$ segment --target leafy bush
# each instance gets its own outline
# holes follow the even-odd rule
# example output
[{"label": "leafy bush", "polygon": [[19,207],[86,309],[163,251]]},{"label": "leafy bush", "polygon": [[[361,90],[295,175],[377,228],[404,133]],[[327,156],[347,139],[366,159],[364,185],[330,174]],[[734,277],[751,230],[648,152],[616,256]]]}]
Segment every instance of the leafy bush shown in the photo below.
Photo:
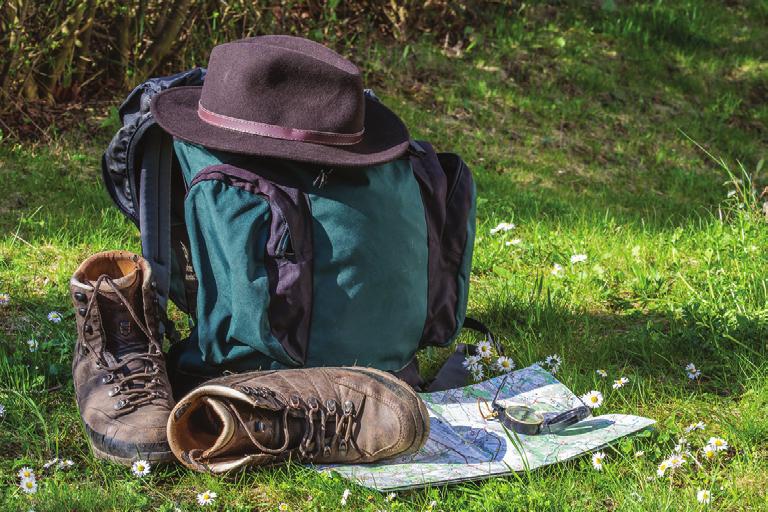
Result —
[{"label": "leafy bush", "polygon": [[473,2],[434,0],[429,2],[376,0],[345,2],[338,0],[277,1],[271,0],[237,0],[230,2],[211,0],[143,0],[132,2],[113,0],[55,0],[48,2],[33,0],[6,0],[0,7],[0,88],[6,98],[43,99],[53,102],[77,99],[84,95],[134,84],[151,75],[206,62],[208,52],[213,45],[238,38],[271,33],[302,35],[337,47],[346,49],[376,37],[402,42],[428,33],[444,44],[456,44],[471,32],[471,24],[504,8],[504,4],[485,0]]}]

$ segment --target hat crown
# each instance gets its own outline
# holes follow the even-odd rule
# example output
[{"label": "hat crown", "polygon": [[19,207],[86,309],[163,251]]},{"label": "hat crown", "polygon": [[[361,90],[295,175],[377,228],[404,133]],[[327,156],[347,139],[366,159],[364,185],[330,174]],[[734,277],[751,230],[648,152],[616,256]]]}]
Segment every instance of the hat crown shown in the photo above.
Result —
[{"label": "hat crown", "polygon": [[364,130],[365,106],[361,74],[356,66],[335,52],[319,44],[302,38],[287,36],[262,36],[219,45],[214,48],[209,59],[208,70],[200,98],[200,106],[209,112],[234,119],[291,129],[336,134],[355,134]]}]

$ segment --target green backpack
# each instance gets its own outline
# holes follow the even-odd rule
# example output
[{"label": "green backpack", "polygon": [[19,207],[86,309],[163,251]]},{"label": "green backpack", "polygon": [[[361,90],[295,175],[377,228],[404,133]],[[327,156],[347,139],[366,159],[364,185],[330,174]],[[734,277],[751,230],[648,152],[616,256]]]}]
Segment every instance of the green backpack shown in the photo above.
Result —
[{"label": "green backpack", "polygon": [[111,143],[102,162],[105,182],[115,203],[140,227],[143,251],[156,274],[163,307],[168,297],[191,317],[190,338],[172,346],[168,359],[172,378],[192,384],[226,372],[310,366],[363,365],[394,371],[413,383],[418,373],[414,356],[421,347],[450,345],[465,322],[475,226],[476,191],[470,170],[456,154],[435,152],[428,143],[412,141],[407,155],[384,164],[362,168],[338,168],[215,151],[168,137],[152,120],[148,107],[151,96],[169,86],[194,85],[205,77],[200,69],[143,83],[128,98],[119,111],[124,124]]}]

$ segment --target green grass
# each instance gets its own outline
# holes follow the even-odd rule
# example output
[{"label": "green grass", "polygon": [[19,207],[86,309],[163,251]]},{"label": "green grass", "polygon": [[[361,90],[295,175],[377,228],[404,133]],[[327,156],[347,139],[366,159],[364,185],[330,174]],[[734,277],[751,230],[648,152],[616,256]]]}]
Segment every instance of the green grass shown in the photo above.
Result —
[{"label": "green grass", "polygon": [[[559,2],[555,8],[531,2],[485,28],[474,28],[471,49],[443,49],[425,41],[404,47],[372,44],[354,52],[380,96],[405,119],[415,136],[463,155],[475,174],[481,198],[469,310],[495,330],[520,368],[555,352],[565,359],[558,377],[578,393],[599,388],[607,398],[600,412],[643,414],[659,421],[656,429],[609,448],[604,472],[594,471],[586,458],[505,479],[404,493],[388,504],[383,496],[295,465],[226,477],[202,476],[177,467],[157,468],[143,481],[132,476],[128,469],[96,461],[88,450],[74,403],[69,366],[75,331],[66,283],[77,264],[92,252],[115,248],[138,250],[138,234],[108,201],[98,174],[99,153],[111,133],[104,127],[95,138],[75,132],[37,143],[2,142],[0,149],[0,292],[10,293],[11,303],[0,310],[0,401],[7,409],[0,423],[0,505],[4,510],[193,510],[196,491],[217,491],[220,510],[274,510],[284,501],[294,510],[337,510],[342,490],[351,486],[350,510],[426,510],[434,499],[439,510],[697,510],[696,490],[712,489],[714,510],[764,510],[768,507],[768,275],[768,231],[758,195],[767,182],[762,161],[768,154],[768,30],[768,4],[761,1],[720,2],[691,0],[676,2]],[[707,430],[687,436],[696,450],[714,434],[728,440],[732,449],[701,469],[689,464],[670,478],[655,478],[656,465],[669,454],[687,424],[705,420]],[[30,497],[18,491],[16,473],[25,464],[39,472],[40,492]],[[594,373],[597,367],[630,379],[629,386],[617,391]],[[76,464],[70,471],[40,471],[50,457],[72,458]],[[421,359],[433,371],[448,351],[428,350]],[[692,360],[704,372],[699,382],[688,381],[683,367]],[[505,220],[518,226],[506,235],[489,235],[489,229]],[[64,312],[64,321],[54,325],[45,319],[51,309]],[[41,343],[38,352],[30,353],[25,342],[33,337]],[[570,264],[571,254],[587,254],[587,262]],[[555,262],[564,268],[558,276],[551,274]]]}]

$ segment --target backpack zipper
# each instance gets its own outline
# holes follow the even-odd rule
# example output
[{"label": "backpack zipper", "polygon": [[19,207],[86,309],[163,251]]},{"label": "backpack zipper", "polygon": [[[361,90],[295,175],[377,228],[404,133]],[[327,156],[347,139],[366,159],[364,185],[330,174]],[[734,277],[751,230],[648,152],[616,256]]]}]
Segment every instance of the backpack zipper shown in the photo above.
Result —
[{"label": "backpack zipper", "polygon": [[333,171],[333,169],[326,170],[321,168],[319,173],[313,182],[313,185],[320,189],[324,188],[327,182],[330,175]]},{"label": "backpack zipper", "polygon": [[294,255],[289,227],[286,223],[283,229],[278,242],[275,256],[281,258],[290,257]]}]

